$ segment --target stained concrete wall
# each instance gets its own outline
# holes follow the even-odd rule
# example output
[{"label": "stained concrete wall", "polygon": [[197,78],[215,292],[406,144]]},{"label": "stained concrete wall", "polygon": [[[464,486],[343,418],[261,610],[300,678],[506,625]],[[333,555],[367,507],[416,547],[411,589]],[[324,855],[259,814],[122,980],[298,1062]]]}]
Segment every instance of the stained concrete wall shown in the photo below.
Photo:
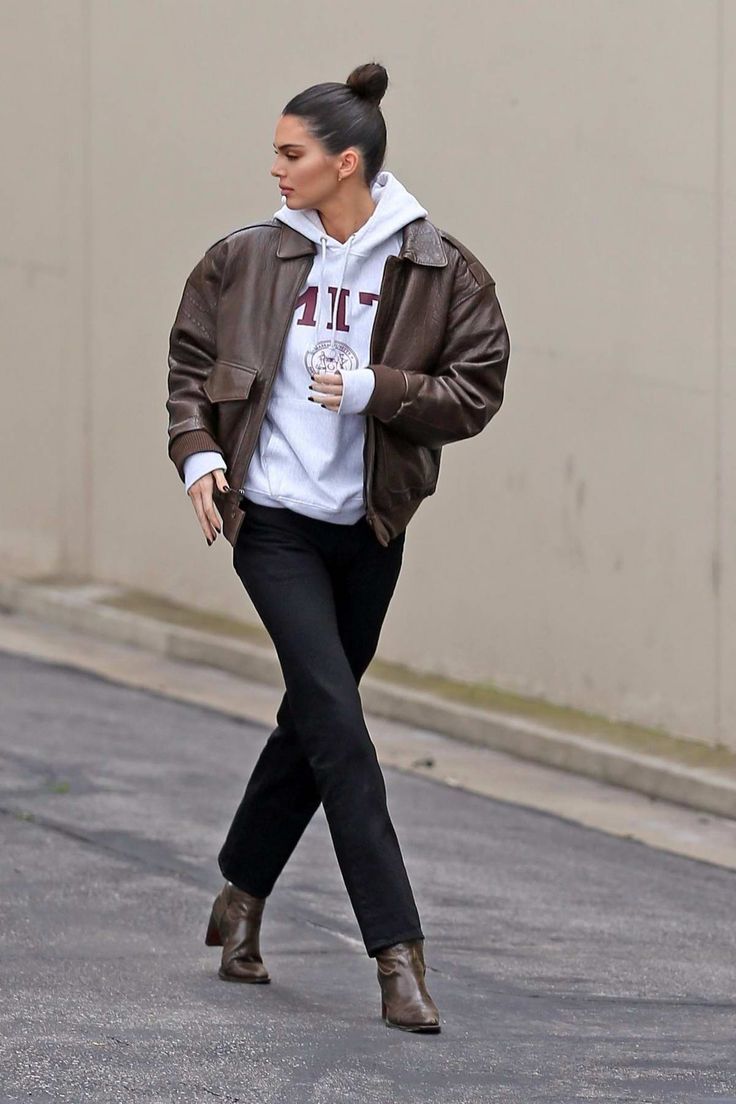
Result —
[{"label": "stained concrete wall", "polygon": [[410,523],[404,569],[383,633],[379,655],[425,670],[477,680],[736,747],[736,325],[730,305],[736,298],[736,7],[727,0],[462,0],[454,5],[380,0],[346,18],[344,4],[288,8],[257,2],[178,0],[6,0],[0,7],[3,144],[2,262],[4,431],[0,437],[3,570],[24,574],[61,571],[120,581],[200,606],[255,617],[222,538],[209,550],[166,451],[166,358],[168,335],[186,275],[208,246],[231,229],[273,213],[280,201],[270,170],[274,126],[291,94],[322,79],[344,80],[352,67],[375,56],[387,66],[391,83],[383,105],[390,134],[387,166],[422,201],[435,222],[466,241],[494,274],[513,343],[505,406],[483,435],[444,449],[439,488]]}]

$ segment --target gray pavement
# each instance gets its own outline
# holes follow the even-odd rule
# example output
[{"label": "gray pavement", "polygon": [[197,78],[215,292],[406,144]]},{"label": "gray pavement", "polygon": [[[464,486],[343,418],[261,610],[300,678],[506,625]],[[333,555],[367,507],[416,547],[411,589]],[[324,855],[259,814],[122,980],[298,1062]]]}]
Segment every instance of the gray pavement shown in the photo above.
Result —
[{"label": "gray pavement", "polygon": [[389,1030],[381,1022],[375,966],[363,950],[320,809],[267,904],[261,944],[274,981],[263,987],[226,985],[217,979],[218,950],[204,947],[204,931],[212,895],[221,885],[214,857],[268,728],[109,681],[94,674],[0,652],[1,876],[1,1101],[239,1101],[288,1104],[463,1102],[668,1102],[736,1101],[736,944],[733,871],[660,851],[545,814],[386,767],[389,802],[422,914],[430,988],[444,1018],[442,1035],[422,1037]]}]

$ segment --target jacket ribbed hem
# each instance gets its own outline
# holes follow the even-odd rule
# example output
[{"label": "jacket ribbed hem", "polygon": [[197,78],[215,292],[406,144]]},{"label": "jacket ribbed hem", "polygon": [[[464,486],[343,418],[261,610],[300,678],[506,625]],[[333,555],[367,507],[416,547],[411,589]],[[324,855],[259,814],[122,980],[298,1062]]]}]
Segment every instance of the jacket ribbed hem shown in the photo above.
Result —
[{"label": "jacket ribbed hem", "polygon": [[183,468],[184,460],[193,453],[203,451],[216,451],[222,453],[221,447],[206,430],[192,430],[178,435],[169,445],[169,455],[176,467],[182,481],[184,482],[184,473]]},{"label": "jacket ribbed hem", "polygon": [[390,421],[398,411],[407,392],[407,380],[403,370],[390,367],[381,363],[372,363],[368,365],[373,371],[376,379],[375,386],[367,405],[362,413],[374,415],[381,421]]}]

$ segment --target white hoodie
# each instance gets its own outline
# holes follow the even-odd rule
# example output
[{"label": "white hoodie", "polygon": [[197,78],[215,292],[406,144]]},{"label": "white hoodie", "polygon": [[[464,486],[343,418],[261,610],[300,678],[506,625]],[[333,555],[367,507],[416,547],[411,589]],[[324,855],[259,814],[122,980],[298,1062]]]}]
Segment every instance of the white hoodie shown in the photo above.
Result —
[{"label": "white hoodie", "polygon": [[[354,524],[365,512],[363,493],[363,454],[366,420],[363,414],[376,380],[369,366],[371,335],[386,257],[398,254],[402,243],[402,228],[410,221],[429,214],[391,172],[381,171],[370,188],[376,207],[366,222],[343,243],[327,234],[316,209],[292,210],[283,205],[274,215],[314,242],[319,249],[299,295],[255,449],[243,485],[246,498],[271,507],[286,507],[305,515],[342,524]],[[336,412],[308,400],[311,371],[339,371],[343,381],[342,399]],[[220,453],[205,452],[188,456],[184,466],[186,489],[205,472],[226,466]]]}]

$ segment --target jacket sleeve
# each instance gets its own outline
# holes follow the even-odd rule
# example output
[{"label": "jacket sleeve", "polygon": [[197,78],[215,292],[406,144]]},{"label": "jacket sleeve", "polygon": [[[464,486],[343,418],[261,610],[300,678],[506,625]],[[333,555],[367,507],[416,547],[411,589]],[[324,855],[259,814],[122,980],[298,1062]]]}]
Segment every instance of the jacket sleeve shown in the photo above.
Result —
[{"label": "jacket sleeve", "polygon": [[496,292],[495,281],[477,260],[471,267],[462,260],[456,273],[442,348],[433,373],[407,372],[379,362],[370,365],[376,376],[376,385],[364,413],[371,414],[413,443],[435,448],[476,435],[484,428],[501,406],[510,351],[510,339]]},{"label": "jacket sleeve", "polygon": [[199,451],[222,451],[216,439],[212,407],[202,388],[216,357],[217,309],[228,243],[221,241],[212,245],[188,276],[169,340],[168,370],[168,396],[166,407],[169,415],[168,434],[168,454],[184,482],[183,463],[187,456]]}]

